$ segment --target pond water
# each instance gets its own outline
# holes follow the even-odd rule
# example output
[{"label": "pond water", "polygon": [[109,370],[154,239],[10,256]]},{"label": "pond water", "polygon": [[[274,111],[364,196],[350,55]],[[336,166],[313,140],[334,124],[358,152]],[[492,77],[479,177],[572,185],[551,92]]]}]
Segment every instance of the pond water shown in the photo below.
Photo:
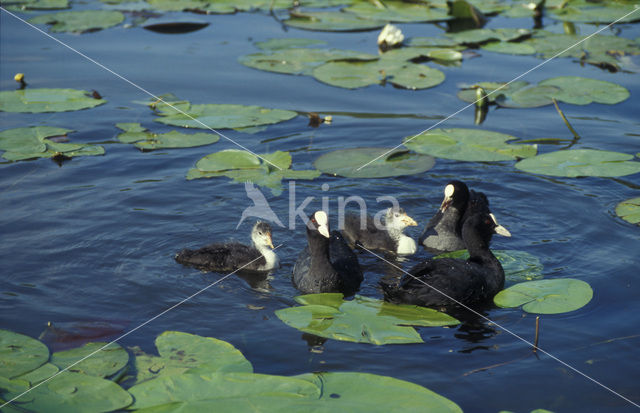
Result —
[{"label": "pond water", "polygon": [[[595,295],[588,305],[571,313],[541,316],[540,347],[593,379],[586,378],[546,355],[533,356],[528,345],[496,326],[482,322],[482,327],[418,328],[425,344],[375,346],[328,340],[314,349],[302,333],[283,324],[273,311],[292,305],[297,292],[289,280],[296,255],[307,244],[303,224],[298,218],[295,230],[275,227],[273,236],[282,264],[263,288],[252,288],[247,281],[233,275],[123,339],[120,344],[153,351],[153,339],[164,330],[178,330],[229,341],[243,353],[259,373],[290,375],[318,371],[356,371],[386,375],[420,384],[448,398],[468,412],[530,411],[540,407],[559,412],[636,410],[633,405],[593,382],[598,382],[640,404],[638,348],[640,344],[639,228],[615,216],[616,203],[639,195],[640,174],[617,178],[552,178],[518,171],[511,162],[483,163],[438,159],[434,168],[420,175],[375,179],[354,179],[326,176],[295,183],[296,206],[309,196],[316,197],[304,211],[321,208],[321,197],[328,197],[331,215],[340,196],[362,196],[373,213],[389,205],[375,201],[378,196],[393,195],[419,224],[406,232],[415,238],[439,206],[446,181],[457,178],[488,194],[493,212],[513,236],[493,238],[493,248],[525,251],[541,259],[545,278],[576,278],[590,283]],[[89,110],[62,113],[20,114],[0,112],[0,129],[44,125],[75,129],[71,141],[103,144],[105,156],[76,158],[60,166],[48,159],[0,163],[0,253],[4,270],[0,290],[0,327],[37,337],[49,321],[59,325],[110,323],[119,331],[101,339],[113,339],[219,279],[220,274],[204,273],[177,264],[172,257],[179,249],[225,240],[248,241],[251,219],[236,227],[243,210],[251,204],[242,185],[225,178],[185,180],[186,172],[205,154],[237,146],[225,139],[205,147],[145,152],[116,141],[118,122],[138,122],[158,133],[176,129],[156,123],[150,110],[140,103],[150,96],[1,11],[0,46],[0,90],[15,90],[14,73],[23,72],[30,87],[53,87],[97,90],[109,103]],[[234,103],[300,111],[302,115],[254,134],[224,130],[224,134],[255,152],[291,151],[295,169],[310,169],[315,158],[331,150],[364,146],[392,147],[466,105],[455,96],[459,85],[482,81],[507,81],[540,63],[541,59],[479,51],[477,57],[467,55],[459,67],[436,66],[447,75],[444,83],[428,90],[408,91],[387,85],[348,90],[325,85],[308,76],[292,76],[254,70],[239,63],[237,57],[258,51],[253,42],[286,36],[326,40],[333,47],[377,54],[377,31],[346,33],[313,32],[287,28],[266,12],[210,16],[167,12],[162,19],[210,23],[206,28],[192,33],[169,35],[123,26],[81,35],[62,33],[55,37],[154,94],[171,93],[195,103]],[[612,81],[629,89],[632,97],[617,105],[560,106],[582,138],[572,147],[639,153],[640,75],[629,72],[612,73],[562,57],[548,63],[523,78],[531,83],[565,74]],[[491,109],[481,128],[529,139],[573,137],[552,105],[531,109]],[[493,309],[486,313],[490,319],[525,339],[533,340],[536,317],[519,309]],[[359,294],[380,299],[379,279],[398,272],[368,253],[358,254],[366,275]],[[290,192],[288,185],[280,196],[261,189],[281,221],[288,222]],[[439,36],[444,29],[432,24],[399,24],[406,36]],[[473,107],[447,120],[442,127],[475,127]],[[532,20],[495,17],[485,27],[532,27]],[[333,116],[332,124],[309,127],[304,111]],[[623,24],[610,31],[632,39],[640,36],[638,25]],[[421,251],[401,264],[405,269],[429,255]],[[545,29],[562,32],[562,25],[545,18]],[[595,31],[596,25],[576,25],[582,35]],[[557,150],[558,145],[540,144],[539,153]],[[100,8],[99,1],[77,6]]]}]

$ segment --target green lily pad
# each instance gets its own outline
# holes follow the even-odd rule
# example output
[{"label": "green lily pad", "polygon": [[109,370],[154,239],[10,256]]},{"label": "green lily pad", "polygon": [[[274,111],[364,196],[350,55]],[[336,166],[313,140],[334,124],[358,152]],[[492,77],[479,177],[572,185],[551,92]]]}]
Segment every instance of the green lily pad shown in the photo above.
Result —
[{"label": "green lily pad", "polygon": [[530,313],[545,314],[555,314],[573,311],[586,305],[591,299],[593,295],[593,291],[588,283],[580,280],[567,278],[566,279],[539,280],[520,283],[506,289],[498,293],[494,298],[494,303],[501,307],[517,307],[522,306],[523,310]]},{"label": "green lily pad", "polygon": [[161,148],[182,148],[202,146],[214,143],[219,140],[219,136],[214,134],[206,133],[185,134],[177,131],[173,131],[162,134],[153,133],[141,127],[140,123],[120,123],[115,125],[125,132],[118,135],[118,139],[122,142],[127,143],[132,143],[141,150],[148,151]]},{"label": "green lily pad", "polygon": [[[538,257],[524,251],[512,250],[494,250],[492,251],[501,264],[505,273],[505,277],[508,282],[516,282],[529,281],[543,278],[542,270],[543,266]],[[434,257],[435,259],[442,258],[449,258],[468,259],[469,255],[467,250],[459,250],[440,254]]]},{"label": "green lily pad", "polygon": [[[102,349],[107,343],[97,342],[91,342],[77,348],[53,353],[51,357],[51,363],[64,370],[69,366],[73,365],[68,371],[81,373],[93,376],[102,377],[112,376],[126,366],[129,358],[128,353],[118,343],[113,343]],[[74,365],[73,364],[86,357],[87,358]]]},{"label": "green lily pad", "polygon": [[372,60],[376,60],[378,57],[370,54],[347,50],[331,49],[293,48],[288,48],[283,50],[278,50],[272,53],[259,53],[247,55],[240,58],[240,62],[245,65],[256,69],[280,73],[293,74],[300,74],[311,75],[314,68],[330,61],[341,60],[360,60],[365,61]]},{"label": "green lily pad", "polygon": [[[585,0],[577,1],[573,0],[563,7],[549,9],[549,16],[555,19],[565,21],[591,23],[609,23],[617,20],[637,9],[633,4],[625,4],[618,2],[609,2],[595,3]],[[630,22],[640,20],[640,12],[635,12],[623,18],[620,22]]]},{"label": "green lily pad", "polygon": [[475,103],[478,98],[476,91],[478,87],[483,88],[487,94],[488,101],[492,103],[501,96],[507,95],[507,96],[515,92],[515,91],[528,85],[529,83],[525,81],[515,81],[510,83],[502,82],[478,82],[473,85],[466,87],[458,92],[457,96],[462,100],[469,103]]},{"label": "green lily pad", "polygon": [[519,89],[509,94],[505,93],[495,98],[495,101],[499,106],[509,108],[530,108],[539,107],[552,104],[553,102],[552,97],[559,93],[563,92],[558,88],[551,85],[539,85],[530,85]]},{"label": "green lily pad", "polygon": [[[439,70],[420,64],[408,63],[399,68],[395,68],[388,73],[390,76],[389,82],[396,86],[411,90],[431,88],[445,81],[445,74]],[[452,57],[450,53],[446,53],[447,57]],[[441,54],[438,56],[443,56],[446,54]]]},{"label": "green lily pad", "polygon": [[11,1],[12,6],[6,7],[11,10],[21,11],[26,10],[44,10],[65,9],[69,8],[69,4],[68,0],[22,0],[18,1]]},{"label": "green lily pad", "polygon": [[572,104],[581,105],[585,105],[594,102],[606,104],[615,104],[626,100],[630,95],[628,90],[621,86],[611,82],[575,76],[561,76],[544,80],[538,83],[542,86],[553,86],[559,88],[561,91],[553,93],[553,97],[557,100]]},{"label": "green lily pad", "polygon": [[36,369],[17,377],[17,379],[26,381],[32,386],[45,380],[57,373],[59,370],[59,368],[53,364],[49,363],[46,363]]},{"label": "green lily pad", "polygon": [[[15,402],[20,408],[28,411],[69,412],[104,412],[123,409],[132,403],[132,396],[115,382],[101,378],[73,372],[62,372],[50,380],[34,388]],[[22,391],[11,391],[3,395],[8,399],[18,396]]]},{"label": "green lily pad", "polygon": [[445,326],[459,324],[458,320],[448,315],[435,310],[416,306],[390,304],[383,301],[356,295],[353,300],[336,302],[340,294],[323,294],[305,295],[296,297],[296,301],[306,305],[281,309],[276,311],[276,315],[286,324],[302,331],[331,339],[380,345],[423,342],[420,336],[410,325],[425,326]]},{"label": "green lily pad", "polygon": [[52,24],[51,32],[69,32],[80,33],[104,29],[118,25],[124,21],[124,15],[118,11],[94,10],[87,10],[85,11],[66,11],[42,15],[31,18],[29,22],[35,24]]},{"label": "green lily pad", "polygon": [[276,50],[294,48],[302,48],[310,46],[319,45],[325,45],[328,43],[322,40],[303,38],[274,38],[266,41],[256,42],[255,45],[259,48],[263,50]]},{"label": "green lily pad", "polygon": [[413,47],[455,47],[459,43],[447,37],[413,37],[406,42],[408,46]]},{"label": "green lily pad", "polygon": [[159,376],[168,375],[179,375],[197,368],[204,368],[210,372],[253,372],[253,367],[235,347],[228,343],[214,338],[206,337],[175,331],[166,331],[157,337],[155,341],[159,356],[150,355],[139,351],[136,352],[135,365],[137,371],[136,383],[141,383]]},{"label": "green lily pad", "polygon": [[300,405],[299,411],[328,412],[389,412],[393,411],[404,412],[409,412],[413,411],[462,413],[461,408],[450,400],[426,388],[413,383],[389,377],[365,373],[344,372],[305,374],[295,377],[315,384],[322,392],[318,400],[308,402],[302,401],[295,405]]},{"label": "green lily pad", "polygon": [[270,109],[257,106],[249,106],[229,104],[191,104],[183,101],[179,108],[187,114],[180,113],[171,108],[166,105],[157,105],[161,117],[154,120],[157,122],[170,125],[183,127],[223,129],[228,128],[237,128],[262,125],[273,124],[289,120],[297,116],[296,112],[278,109]]},{"label": "green lily pad", "polygon": [[260,167],[262,161],[257,156],[247,151],[234,149],[229,149],[207,155],[199,160],[196,164],[196,168],[202,171],[217,172],[235,169],[255,169]]},{"label": "green lily pad", "polygon": [[454,18],[450,16],[446,7],[434,7],[430,5],[393,0],[386,0],[381,8],[380,3],[364,2],[358,2],[353,5],[346,8],[345,11],[350,12],[364,19],[391,22],[423,22],[444,21]]},{"label": "green lily pad", "polygon": [[83,90],[40,88],[35,89],[27,88],[29,89],[10,91],[0,91],[0,111],[10,112],[29,113],[59,112],[80,110],[94,107],[106,103],[106,100],[93,98],[89,92]]},{"label": "green lily pad", "polygon": [[506,54],[519,55],[528,55],[535,54],[536,52],[535,48],[529,44],[512,42],[495,41],[487,43],[481,46],[482,49],[488,51]]},{"label": "green lily pad", "polygon": [[[353,148],[334,151],[321,156],[314,162],[314,166],[323,173],[336,176],[341,176],[349,178],[378,178],[418,174],[431,169],[435,163],[434,158],[397,149],[383,155],[391,149],[383,148]],[[369,164],[373,160],[382,155],[382,157]]]},{"label": "green lily pad", "polygon": [[475,45],[485,43],[489,41],[494,40],[505,42],[518,40],[531,35],[531,31],[526,29],[506,28],[500,28],[498,29],[475,29],[454,33],[447,33],[446,36],[460,44],[466,44]]},{"label": "green lily pad", "polygon": [[633,224],[640,224],[640,196],[635,198],[629,199],[621,202],[616,206],[615,211],[618,216],[624,220]]},{"label": "green lily pad", "polygon": [[455,128],[453,129],[434,129],[428,132],[412,137],[405,138],[404,145],[415,152],[442,158],[455,160],[483,162],[504,161],[530,157],[536,154],[537,149],[536,145],[520,144],[510,144],[506,142],[517,139],[516,137],[496,132],[476,129],[469,129]]},{"label": "green lily pad", "polygon": [[37,127],[29,127],[9,129],[0,132],[0,150],[11,152],[33,153],[46,152],[47,146],[43,139],[58,136],[64,136],[68,133],[72,132],[72,130],[54,127],[39,126]]},{"label": "green lily pad", "polygon": [[49,349],[41,342],[28,336],[5,330],[0,330],[0,377],[11,378],[19,376],[36,369],[45,363],[49,358]]},{"label": "green lily pad", "polygon": [[542,154],[516,163],[515,167],[523,171],[533,173],[545,175],[569,177],[590,176],[611,177],[624,176],[640,172],[640,162],[631,161],[635,156],[622,153],[589,149],[572,149]]},{"label": "green lily pad", "polygon": [[457,61],[462,60],[462,53],[454,49],[446,49],[440,48],[428,52],[427,55],[429,58],[442,61]]},{"label": "green lily pad", "polygon": [[387,22],[362,18],[356,14],[340,11],[321,11],[319,12],[291,12],[289,18],[284,20],[284,23],[289,26],[307,30],[326,31],[360,31],[371,30],[383,27]]}]

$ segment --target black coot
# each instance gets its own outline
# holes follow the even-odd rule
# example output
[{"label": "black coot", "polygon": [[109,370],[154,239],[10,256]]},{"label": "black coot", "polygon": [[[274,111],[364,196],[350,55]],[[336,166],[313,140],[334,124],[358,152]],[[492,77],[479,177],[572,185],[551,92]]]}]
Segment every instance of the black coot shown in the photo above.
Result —
[{"label": "black coot", "polygon": [[316,293],[341,292],[346,296],[353,295],[358,289],[363,279],[363,275],[356,256],[346,243],[339,232],[329,232],[328,215],[323,211],[317,211],[310,216],[307,228],[307,236],[308,244],[299,255],[294,266],[292,282],[295,287],[304,293]]},{"label": "black coot", "polygon": [[236,243],[218,243],[209,245],[196,250],[185,249],[176,254],[175,259],[179,263],[197,268],[204,271],[227,272],[243,270],[263,272],[272,270],[280,264],[278,258],[273,249],[270,224],[259,221],[254,225],[251,234],[252,246]]},{"label": "black coot", "polygon": [[364,216],[365,219],[364,226],[360,216],[350,214],[345,216],[345,223],[343,231],[345,237],[352,245],[361,246],[370,250],[376,250],[388,252],[399,255],[410,255],[416,253],[416,241],[402,233],[407,226],[415,226],[418,224],[401,208],[392,207],[387,210],[384,217],[384,223],[376,223],[374,218],[368,216]]}]

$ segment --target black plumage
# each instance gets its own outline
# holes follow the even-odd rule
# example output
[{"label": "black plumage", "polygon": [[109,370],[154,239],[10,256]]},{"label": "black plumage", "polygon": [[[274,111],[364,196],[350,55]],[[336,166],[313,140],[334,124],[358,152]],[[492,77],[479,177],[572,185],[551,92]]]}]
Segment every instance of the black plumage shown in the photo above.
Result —
[{"label": "black plumage", "polygon": [[307,229],[307,236],[308,244],[299,255],[294,266],[292,281],[294,286],[304,293],[342,292],[345,296],[353,295],[358,289],[363,279],[363,275],[357,257],[344,240],[341,234],[336,231],[329,233],[328,218],[325,212],[318,211],[311,215]]}]

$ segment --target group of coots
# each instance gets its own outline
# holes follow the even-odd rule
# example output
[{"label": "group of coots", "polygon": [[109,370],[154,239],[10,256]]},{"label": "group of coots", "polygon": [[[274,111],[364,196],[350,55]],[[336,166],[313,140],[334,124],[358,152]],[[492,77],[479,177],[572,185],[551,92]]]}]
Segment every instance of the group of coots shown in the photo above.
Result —
[{"label": "group of coots", "polygon": [[[489,203],[485,194],[471,190],[461,181],[451,181],[445,187],[443,201],[438,211],[427,224],[418,242],[431,252],[444,252],[467,249],[469,256],[467,260],[452,258],[426,259],[408,270],[397,285],[380,282],[386,301],[445,309],[453,305],[472,305],[488,301],[504,287],[504,269],[489,248],[493,233],[510,236],[509,231],[499,224],[489,208]],[[323,211],[316,211],[309,218],[306,231],[308,244],[299,255],[294,265],[292,280],[294,286],[304,293],[342,292],[346,296],[355,294],[363,280],[363,273],[352,247],[357,247],[367,251],[381,251],[398,255],[411,255],[417,251],[416,242],[402,232],[408,226],[417,226],[416,222],[399,207],[387,209],[383,223],[379,224],[370,216],[346,215],[343,231],[330,231],[328,214]],[[214,244],[195,250],[184,249],[174,257],[180,263],[208,271],[226,272],[239,270],[269,271],[279,266],[278,258],[272,249],[271,228],[267,223],[257,222],[251,232],[252,246],[234,243]]]}]

